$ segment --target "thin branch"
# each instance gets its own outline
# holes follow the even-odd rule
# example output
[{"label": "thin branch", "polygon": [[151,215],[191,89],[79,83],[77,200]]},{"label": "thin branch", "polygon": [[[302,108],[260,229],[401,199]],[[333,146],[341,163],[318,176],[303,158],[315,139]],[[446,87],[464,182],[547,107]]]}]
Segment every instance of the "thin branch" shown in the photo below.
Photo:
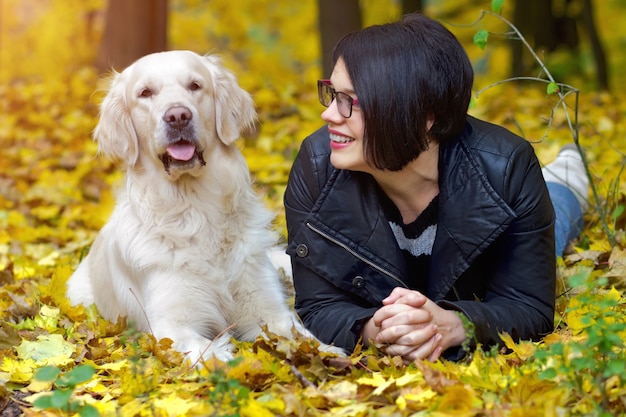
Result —
[{"label": "thin branch", "polygon": [[144,316],[146,320],[150,334],[155,334],[152,330],[148,316],[144,307],[139,298],[134,291],[133,288],[129,287],[129,290],[139,305]]},{"label": "thin branch", "polygon": [[214,342],[214,341],[228,332],[233,328],[235,327],[235,324],[231,324],[219,333],[211,340],[209,342],[202,352],[198,358],[192,365],[193,369],[197,366],[200,361],[204,362],[204,356],[205,354]]},{"label": "thin branch", "polygon": [[288,360],[285,361],[289,365],[292,372],[301,383],[306,387],[310,387],[317,388],[317,386],[307,378]]},{"label": "thin branch", "polygon": [[[540,75],[544,74],[546,78],[538,77],[516,77],[496,82],[482,89],[474,95],[477,96],[485,90],[494,86],[507,82],[521,80],[530,80],[547,83],[555,83],[560,87],[556,92],[559,98],[559,100],[552,109],[546,134],[550,128],[555,109],[559,106],[563,108],[567,122],[574,144],[575,144],[582,159],[595,202],[595,207],[598,211],[602,226],[606,233],[610,244],[613,248],[616,244],[615,234],[609,227],[607,221],[608,214],[606,209],[601,204],[595,182],[590,170],[587,156],[579,142],[579,127],[578,112],[579,90],[569,85],[561,83],[557,83],[547,67],[515,25],[501,15],[487,10],[483,10],[480,15],[470,26],[472,26],[479,22],[486,15],[493,16],[507,24],[513,31],[512,38],[517,39],[521,42],[531,54],[540,67]],[[573,122],[565,98],[572,93],[575,94],[574,119]]]}]

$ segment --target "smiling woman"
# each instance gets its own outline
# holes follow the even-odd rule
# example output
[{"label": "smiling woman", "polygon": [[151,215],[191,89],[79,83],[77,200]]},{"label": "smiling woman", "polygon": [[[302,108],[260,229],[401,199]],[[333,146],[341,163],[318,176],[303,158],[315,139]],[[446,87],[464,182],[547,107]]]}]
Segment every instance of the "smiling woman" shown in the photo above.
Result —
[{"label": "smiling woman", "polygon": [[[351,350],[359,343],[377,343],[387,354],[398,355],[408,362],[418,359],[460,358],[462,345],[479,343],[486,346],[500,343],[500,333],[506,332],[516,339],[538,339],[553,329],[556,266],[553,203],[558,209],[559,255],[565,243],[578,233],[588,183],[579,153],[566,148],[551,167],[553,186],[548,189],[531,144],[503,128],[466,115],[474,76],[470,61],[456,38],[438,22],[416,13],[394,23],[370,27],[344,36],[334,48],[331,80],[318,82],[319,101],[328,108],[321,115],[327,125],[304,140],[292,169],[284,199],[297,309],[307,327],[321,340]],[[471,335],[464,323],[470,323],[475,330]],[[571,188],[584,198],[578,202]]]}]

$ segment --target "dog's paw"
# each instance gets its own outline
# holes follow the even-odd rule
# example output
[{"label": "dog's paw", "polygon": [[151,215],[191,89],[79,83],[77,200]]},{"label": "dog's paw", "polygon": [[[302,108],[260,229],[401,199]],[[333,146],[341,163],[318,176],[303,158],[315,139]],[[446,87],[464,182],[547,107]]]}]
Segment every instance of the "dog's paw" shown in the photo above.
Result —
[{"label": "dog's paw", "polygon": [[196,338],[175,342],[173,347],[180,352],[183,353],[193,366],[202,366],[202,361],[214,358],[224,362],[227,362],[234,359],[233,352],[234,347],[229,341],[228,339],[222,337],[217,339],[212,340],[200,337]]},{"label": "dog's paw", "polygon": [[345,350],[341,348],[334,346],[325,344],[320,342],[319,351],[329,353],[335,354],[338,356],[344,357],[348,355],[347,354]]}]

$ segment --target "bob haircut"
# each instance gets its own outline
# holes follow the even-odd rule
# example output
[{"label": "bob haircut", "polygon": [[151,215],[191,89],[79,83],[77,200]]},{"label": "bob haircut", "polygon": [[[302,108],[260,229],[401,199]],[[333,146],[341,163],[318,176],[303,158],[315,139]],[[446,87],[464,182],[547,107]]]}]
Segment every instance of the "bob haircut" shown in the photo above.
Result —
[{"label": "bob haircut", "polygon": [[[464,49],[454,35],[440,23],[420,14],[408,14],[398,22],[372,26],[348,34],[340,40],[333,50],[333,63],[343,59],[360,105],[364,121],[364,158],[377,168],[395,171],[400,170],[426,150],[431,139],[442,143],[459,134],[464,129],[474,76],[471,63]],[[428,129],[429,120],[434,121],[432,128]]]}]

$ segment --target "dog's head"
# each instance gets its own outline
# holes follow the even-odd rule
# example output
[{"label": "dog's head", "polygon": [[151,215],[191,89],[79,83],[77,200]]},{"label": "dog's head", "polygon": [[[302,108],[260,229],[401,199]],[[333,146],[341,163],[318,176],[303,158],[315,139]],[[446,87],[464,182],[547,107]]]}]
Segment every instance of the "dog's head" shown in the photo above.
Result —
[{"label": "dog's head", "polygon": [[218,57],[210,55],[204,56],[188,51],[169,51],[148,55],[138,60],[120,73],[113,73],[107,93],[101,105],[99,122],[94,132],[100,151],[111,159],[122,163],[124,168],[132,169],[138,165],[145,167],[149,164],[157,167],[160,163],[170,179],[174,180],[185,174],[198,175],[205,164],[204,153],[218,145],[218,140],[225,145],[231,145],[243,131],[251,128],[257,118],[251,96],[238,85],[234,75],[223,67]]}]

